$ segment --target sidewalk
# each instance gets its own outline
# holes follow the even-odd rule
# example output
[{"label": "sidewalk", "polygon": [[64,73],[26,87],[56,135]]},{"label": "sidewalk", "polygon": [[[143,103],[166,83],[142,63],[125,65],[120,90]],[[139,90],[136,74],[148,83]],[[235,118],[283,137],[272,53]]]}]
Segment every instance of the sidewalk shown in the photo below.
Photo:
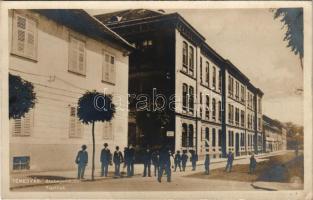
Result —
[{"label": "sidewalk", "polygon": [[[89,166],[85,172],[86,180],[77,180],[77,170],[53,171],[32,172],[14,173],[11,174],[10,183],[10,188],[16,188],[31,187],[35,186],[56,184],[65,183],[75,183],[87,181],[90,181],[91,177],[91,170]],[[197,161],[197,170],[192,172],[191,168],[191,164],[189,161],[185,172],[173,172],[173,175],[179,175],[183,177],[191,174],[196,173],[203,169],[203,165],[204,161]],[[213,169],[220,168],[224,167],[227,160],[226,158],[217,158],[215,159],[211,159],[211,163],[210,168]],[[100,177],[100,169],[95,169],[95,180],[99,180],[112,179],[113,175],[114,166],[109,166],[109,173],[108,177]],[[274,152],[276,153],[264,154],[255,155],[259,162],[260,162],[268,157],[278,155],[285,153],[286,152]],[[249,156],[241,156],[235,158],[234,165],[241,164],[247,164],[249,161]],[[135,176],[141,176],[143,171],[143,164],[135,164],[134,171]],[[122,176],[126,172],[126,168],[121,167]],[[150,166],[153,173],[154,166]]]}]

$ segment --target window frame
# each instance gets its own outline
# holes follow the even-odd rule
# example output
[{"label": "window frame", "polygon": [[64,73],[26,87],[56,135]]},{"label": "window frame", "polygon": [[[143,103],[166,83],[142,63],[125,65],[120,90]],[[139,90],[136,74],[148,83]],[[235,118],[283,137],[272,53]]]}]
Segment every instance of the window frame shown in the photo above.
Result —
[{"label": "window frame", "polygon": [[[82,37],[80,37],[73,33],[70,33],[69,35],[68,48],[68,71],[75,74],[83,76],[86,76],[87,70],[87,65],[86,40]],[[76,61],[77,65],[76,67],[72,66],[73,64],[71,60],[71,57],[73,53],[72,51],[74,51],[72,44],[72,40],[74,41],[75,39],[78,44],[78,54],[75,63]],[[81,52],[79,52],[79,44],[83,44],[83,51],[84,49],[83,56],[83,71],[80,71],[79,68],[80,62],[79,60]],[[74,69],[75,67],[76,69],[76,70]]]}]

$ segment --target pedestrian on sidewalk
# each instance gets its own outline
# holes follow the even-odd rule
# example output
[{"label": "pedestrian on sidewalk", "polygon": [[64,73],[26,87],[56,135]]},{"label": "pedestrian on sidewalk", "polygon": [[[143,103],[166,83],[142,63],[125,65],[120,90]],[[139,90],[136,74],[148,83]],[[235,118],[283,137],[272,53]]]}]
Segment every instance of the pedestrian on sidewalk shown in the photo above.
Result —
[{"label": "pedestrian on sidewalk", "polygon": [[230,151],[227,156],[227,163],[225,169],[226,172],[231,172],[232,168],[232,166],[234,158],[233,153]]},{"label": "pedestrian on sidewalk", "polygon": [[182,161],[182,170],[185,171],[187,160],[188,162],[188,158],[187,151],[185,150],[183,150],[182,159],[181,157]]},{"label": "pedestrian on sidewalk", "polygon": [[78,166],[78,174],[77,179],[84,179],[84,176],[85,168],[88,162],[88,155],[87,150],[86,152],[87,147],[86,145],[82,145],[81,149],[78,153],[76,157],[76,160],[75,161]]},{"label": "pedestrian on sidewalk", "polygon": [[147,147],[143,155],[143,160],[144,168],[143,177],[146,177],[147,175],[148,172],[148,176],[151,177],[151,152],[149,148],[150,147]]},{"label": "pedestrian on sidewalk", "polygon": [[163,147],[160,152],[160,161],[158,177],[158,182],[161,182],[161,179],[163,175],[163,171],[165,170],[167,177],[167,182],[171,182],[171,169],[170,152],[168,147]]},{"label": "pedestrian on sidewalk", "polygon": [[159,153],[156,149],[151,155],[152,164],[154,165],[154,175],[157,176],[159,169]]},{"label": "pedestrian on sidewalk", "polygon": [[103,176],[107,177],[108,173],[108,167],[111,162],[112,158],[110,150],[108,148],[108,144],[106,143],[104,143],[104,147],[101,152],[100,158],[101,166],[101,176]]},{"label": "pedestrian on sidewalk", "polygon": [[257,164],[256,160],[254,156],[254,154],[252,154],[250,158],[249,170],[249,174],[253,174],[255,171],[256,166]]},{"label": "pedestrian on sidewalk", "polygon": [[131,177],[131,159],[130,154],[129,147],[125,147],[124,152],[124,157],[125,163],[124,167],[125,165],[127,172],[127,177]]},{"label": "pedestrian on sidewalk", "polygon": [[123,161],[123,156],[121,152],[119,150],[119,146],[116,146],[116,151],[115,151],[113,156],[113,160],[115,167],[115,177],[119,177],[121,176],[120,173],[120,165]]},{"label": "pedestrian on sidewalk", "polygon": [[174,171],[175,173],[178,165],[180,171],[181,173],[181,159],[182,161],[180,151],[177,151],[175,155],[174,162],[175,166]]},{"label": "pedestrian on sidewalk", "polygon": [[205,174],[209,175],[210,174],[209,171],[210,167],[209,169],[210,163],[210,156],[208,152],[207,152],[205,156],[204,167],[205,165]]},{"label": "pedestrian on sidewalk", "polygon": [[194,150],[191,150],[190,154],[191,153],[190,161],[192,162],[192,171],[195,171],[196,169],[196,163],[198,160],[198,156]]},{"label": "pedestrian on sidewalk", "polygon": [[129,160],[130,172],[130,176],[134,176],[134,171],[135,155],[135,150],[131,144],[129,146],[129,152],[128,150],[129,156]]}]

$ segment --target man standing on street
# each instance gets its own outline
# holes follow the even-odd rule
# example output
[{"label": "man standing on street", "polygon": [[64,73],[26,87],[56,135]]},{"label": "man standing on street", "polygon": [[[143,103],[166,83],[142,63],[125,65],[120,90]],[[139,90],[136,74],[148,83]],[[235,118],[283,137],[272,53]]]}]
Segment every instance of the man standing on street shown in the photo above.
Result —
[{"label": "man standing on street", "polygon": [[107,177],[108,173],[108,165],[110,164],[111,160],[111,154],[109,149],[108,148],[108,144],[106,143],[104,143],[104,147],[101,152],[100,158],[101,164],[101,176],[103,176]]},{"label": "man standing on street", "polygon": [[174,171],[175,173],[178,165],[180,171],[181,173],[181,159],[182,161],[180,151],[177,151],[175,155],[174,161],[175,165]]},{"label": "man standing on street", "polygon": [[187,151],[186,150],[183,150],[182,159],[182,170],[185,171],[187,160],[188,162],[188,158]]},{"label": "man standing on street", "polygon": [[230,172],[231,172],[232,168],[232,166],[234,158],[233,153],[230,151],[227,156],[227,163],[225,169],[225,171]]},{"label": "man standing on street", "polygon": [[76,160],[75,161],[78,166],[78,174],[77,179],[84,179],[84,176],[85,168],[88,162],[88,155],[87,150],[86,152],[87,147],[86,145],[82,145],[82,150],[79,151],[76,157]]},{"label": "man standing on street", "polygon": [[129,158],[130,172],[130,176],[134,176],[134,170],[135,154],[135,150],[131,144],[129,146],[128,154]]},{"label": "man standing on street", "polygon": [[256,164],[257,164],[256,160],[254,156],[254,154],[252,154],[250,158],[249,171],[250,174],[253,174],[255,172]]},{"label": "man standing on street", "polygon": [[208,152],[207,152],[205,156],[205,160],[204,164],[205,168],[205,174],[207,174],[208,176],[209,172],[210,160],[210,156]]},{"label": "man standing on street", "polygon": [[192,171],[195,171],[196,169],[196,163],[198,160],[198,156],[194,150],[191,151],[191,156],[190,160],[192,163]]},{"label": "man standing on street", "polygon": [[151,153],[149,147],[147,147],[146,151],[144,153],[143,158],[144,168],[143,177],[146,177],[147,175],[147,170],[148,172],[148,176],[151,177]]},{"label": "man standing on street", "polygon": [[113,155],[113,160],[115,167],[115,177],[120,177],[120,165],[123,161],[123,156],[121,152],[119,150],[119,146],[116,146],[116,150]]},{"label": "man standing on street", "polygon": [[171,182],[171,167],[170,156],[169,148],[165,147],[163,147],[160,152],[160,161],[158,177],[158,182],[161,182],[161,179],[163,175],[163,172],[165,169],[167,177],[167,182]]},{"label": "man standing on street", "polygon": [[159,154],[157,150],[153,151],[153,152],[151,156],[152,162],[154,166],[154,175],[157,176],[159,169]]}]

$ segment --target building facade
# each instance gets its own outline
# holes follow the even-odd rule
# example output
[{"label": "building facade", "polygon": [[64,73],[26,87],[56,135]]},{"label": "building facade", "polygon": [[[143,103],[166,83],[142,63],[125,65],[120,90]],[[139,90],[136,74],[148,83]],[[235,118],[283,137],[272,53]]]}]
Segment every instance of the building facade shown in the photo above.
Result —
[{"label": "building facade", "polygon": [[[165,97],[170,99],[174,94],[175,104],[174,110],[170,110],[170,125],[163,130],[156,130],[154,135],[158,135],[170,144],[173,150],[195,150],[202,157],[208,150],[216,158],[226,156],[227,152],[232,151],[238,156],[261,152],[263,147],[262,128],[257,122],[262,114],[261,105],[262,91],[254,86],[244,74],[235,66],[216,52],[206,43],[205,38],[182,17],[177,13],[166,14],[162,11],[154,11],[141,9],[127,10],[94,16],[128,41],[136,46],[135,53],[130,54],[129,92],[144,92],[148,93],[154,89],[165,93]],[[129,136],[135,138],[129,142],[142,147],[140,137],[144,135],[138,126],[138,118],[134,109],[130,115]],[[174,132],[174,134],[167,134],[163,132]]]},{"label": "building facade", "polygon": [[282,151],[287,150],[287,132],[282,123],[269,117],[265,115],[263,115],[263,129],[265,138],[264,139],[264,146],[265,152],[269,152]]},{"label": "building facade", "polygon": [[[82,124],[77,117],[77,101],[85,92],[94,90],[113,95],[113,103],[117,104],[115,98],[119,95],[128,96],[128,53],[132,48],[128,43],[83,10],[63,10],[9,10],[9,27],[11,39],[9,62],[9,72],[20,77],[33,84],[37,99],[34,108],[21,119],[10,120],[10,167],[11,171],[30,170],[34,171],[76,169],[75,157],[82,144],[86,144],[90,156],[92,147],[91,126]],[[125,111],[117,110],[112,122],[96,123],[95,127],[96,149],[96,158],[99,157],[103,143],[107,141],[112,149],[116,145],[127,146],[128,115]],[[100,162],[95,162],[97,168]]]}]

